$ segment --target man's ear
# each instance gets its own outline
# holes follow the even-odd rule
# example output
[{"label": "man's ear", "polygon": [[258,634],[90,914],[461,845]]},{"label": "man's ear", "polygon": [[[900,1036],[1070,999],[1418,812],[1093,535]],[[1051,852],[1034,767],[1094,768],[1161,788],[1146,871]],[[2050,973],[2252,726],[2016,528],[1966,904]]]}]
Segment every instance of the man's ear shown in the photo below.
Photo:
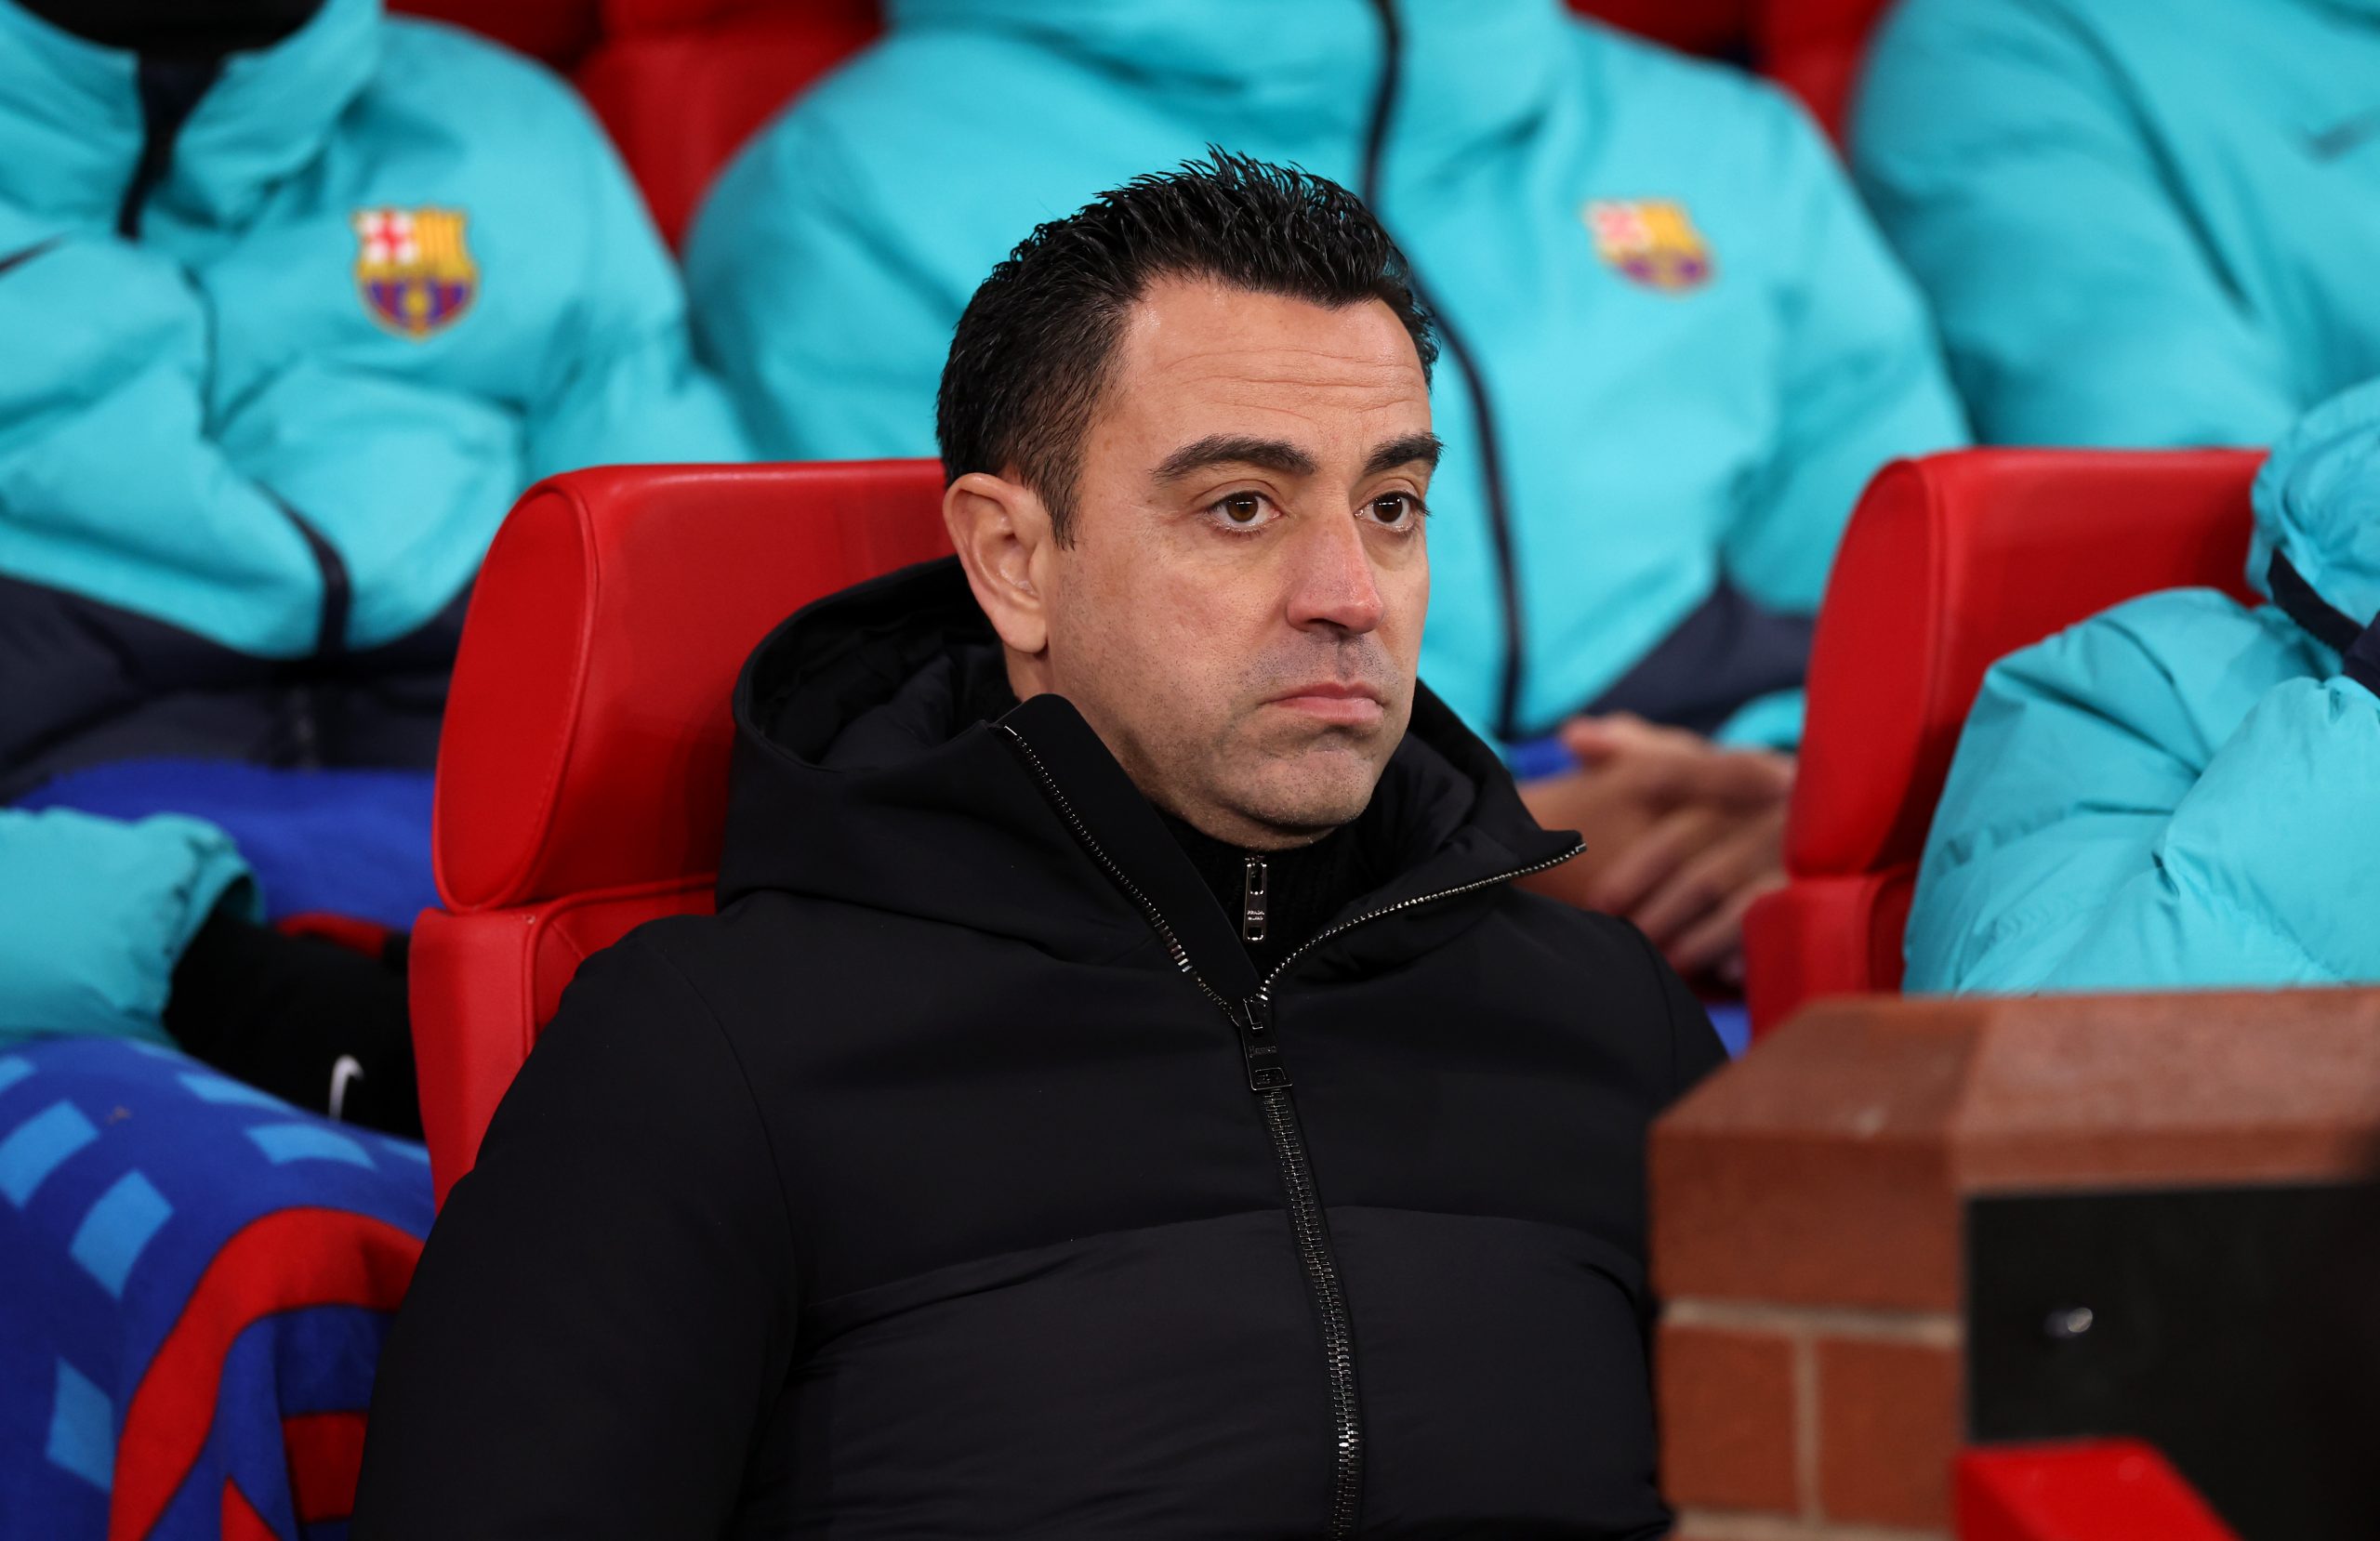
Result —
[{"label": "man's ear", "polygon": [[946,528],[979,605],[1010,652],[1032,659],[1046,652],[1049,633],[1048,589],[1056,546],[1049,514],[1039,496],[1018,480],[972,471],[953,481],[945,492],[944,511]]}]

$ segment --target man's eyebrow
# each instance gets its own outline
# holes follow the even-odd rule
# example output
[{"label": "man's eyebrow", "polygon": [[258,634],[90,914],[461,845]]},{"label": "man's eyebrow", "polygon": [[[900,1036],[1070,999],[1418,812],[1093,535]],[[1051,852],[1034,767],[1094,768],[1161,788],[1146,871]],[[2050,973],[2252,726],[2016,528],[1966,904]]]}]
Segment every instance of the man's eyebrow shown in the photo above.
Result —
[{"label": "man's eyebrow", "polygon": [[1435,469],[1442,455],[1442,443],[1435,434],[1423,433],[1393,440],[1376,449],[1367,462],[1364,472],[1366,477],[1378,475],[1399,467],[1418,462]]},{"label": "man's eyebrow", "polygon": [[1310,476],[1318,468],[1309,454],[1287,441],[1245,436],[1215,435],[1192,442],[1170,454],[1157,468],[1156,477],[1160,482],[1176,481],[1210,467],[1231,464],[1248,465],[1290,476]]}]

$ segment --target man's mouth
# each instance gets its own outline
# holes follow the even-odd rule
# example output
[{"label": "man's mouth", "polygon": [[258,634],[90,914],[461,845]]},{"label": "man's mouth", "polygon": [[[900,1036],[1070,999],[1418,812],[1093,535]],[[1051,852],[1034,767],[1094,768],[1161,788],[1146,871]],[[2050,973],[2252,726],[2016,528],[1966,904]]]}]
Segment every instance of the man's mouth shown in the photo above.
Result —
[{"label": "man's mouth", "polygon": [[1385,712],[1380,691],[1367,684],[1332,681],[1321,681],[1298,685],[1269,699],[1266,704],[1306,716],[1316,722],[1334,726],[1368,727],[1378,724]]}]

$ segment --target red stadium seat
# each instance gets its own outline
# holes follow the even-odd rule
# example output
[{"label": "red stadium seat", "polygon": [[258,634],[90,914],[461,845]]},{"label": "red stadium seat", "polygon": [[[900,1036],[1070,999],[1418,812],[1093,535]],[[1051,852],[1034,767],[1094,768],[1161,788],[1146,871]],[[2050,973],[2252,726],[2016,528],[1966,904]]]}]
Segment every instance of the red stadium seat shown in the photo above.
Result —
[{"label": "red stadium seat", "polygon": [[1970,1448],[1959,1456],[1956,1471],[1957,1541],[2239,1541],[2236,1535],[2154,1447],[2136,1440],[2115,1439],[2045,1445]]},{"label": "red stadium seat", "polygon": [[432,843],[443,908],[425,913],[415,932],[409,972],[423,1117],[440,1201],[474,1159],[485,1125],[580,962],[643,920],[708,910],[725,808],[732,686],[747,653],[773,626],[800,605],[872,574],[945,553],[940,468],[931,460],[846,464],[588,469],[548,480],[523,494],[488,551],[463,633],[438,766]]},{"label": "red stadium seat", "polygon": [[1747,918],[1748,1000],[1756,1034],[1818,995],[1899,989],[1902,941],[1918,860],[1966,714],[1987,669],[1995,660],[2124,599],[2163,587],[2207,586],[2255,602],[2243,578],[2251,524],[2247,493],[2262,455],[2242,450],[2148,453],[1980,449],[1891,464],[1871,483],[1848,526],[1818,619],[1808,677],[1808,718],[1785,842],[1789,887],[1758,902]]},{"label": "red stadium seat", "polygon": [[579,68],[575,81],[620,149],[666,240],[677,247],[711,181],[751,135],[808,86],[871,41],[880,29],[874,0],[812,0],[802,5],[740,10],[718,4],[613,1],[606,12],[614,30]]},{"label": "red stadium seat", "polygon": [[1753,22],[1755,54],[1764,73],[1798,95],[1837,141],[1843,138],[1871,33],[1882,19],[1892,0],[1761,0]]}]

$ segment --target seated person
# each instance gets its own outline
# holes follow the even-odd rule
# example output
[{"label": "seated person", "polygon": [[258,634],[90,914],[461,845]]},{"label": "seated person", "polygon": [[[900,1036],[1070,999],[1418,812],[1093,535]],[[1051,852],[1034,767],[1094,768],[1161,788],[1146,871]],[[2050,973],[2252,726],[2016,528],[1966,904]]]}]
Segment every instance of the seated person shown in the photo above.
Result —
[{"label": "seated person", "polygon": [[1390,240],[1354,196],[1320,178],[1218,153],[1038,228],[976,291],[949,346],[938,418],[956,558],[908,569],[801,610],[759,647],[734,692],[739,744],[716,916],[655,922],[586,965],[435,1228],[377,1381],[354,1536],[1349,1534],[1367,1517],[1432,1534],[1663,1535],[1647,1382],[1643,1173],[1646,1124],[1721,1055],[1698,1004],[1633,929],[1512,887],[1580,848],[1528,818],[1501,761],[1414,678],[1431,579],[1432,332]]},{"label": "seated person", "polygon": [[2380,371],[2380,7],[2366,0],[2211,0],[2187,11],[2125,0],[1903,0],[1871,51],[1850,135],[1854,168],[1879,222],[1933,302],[1948,360],[1980,439],[1997,443],[2144,447],[2268,444],[2305,410]]},{"label": "seated person", "polygon": [[[765,454],[796,458],[922,454],[937,372],[965,297],[1027,229],[1140,171],[1222,147],[1313,169],[1359,191],[1404,242],[1448,344],[1437,426],[1448,450],[1436,494],[1434,615],[1422,671],[1466,723],[1511,751],[1541,820],[1587,831],[1591,851],[1554,878],[1570,895],[1633,915],[1691,971],[1727,963],[1743,905],[1781,876],[1782,806],[1795,744],[1809,626],[1839,534],[1866,480],[1885,460],[1957,444],[1964,430],[1915,294],[1874,234],[1825,141],[1795,106],[1766,85],[1569,17],[1556,0],[1406,0],[1371,7],[1225,0],[1051,7],[1047,0],[888,0],[889,35],[764,129],[706,200],[687,250],[698,341],[734,389]],[[1560,731],[1579,715],[1632,714],[1673,731],[1620,721]],[[1574,773],[1580,757],[1616,773],[1600,781]]]},{"label": "seated person", "polygon": [[[162,976],[204,920],[140,901],[180,881],[192,832],[156,814],[203,815],[235,834],[269,900],[403,923],[430,901],[427,774],[469,584],[514,497],[539,476],[599,461],[737,457],[744,442],[725,397],[692,366],[681,294],[670,264],[607,142],[567,88],[541,69],[442,26],[383,19],[377,0],[0,0],[0,800],[116,818],[0,829],[0,889],[38,908],[45,935],[136,950]],[[24,1016],[25,1001],[81,987],[71,967],[58,977],[0,982],[0,1032],[68,1031]],[[290,828],[357,832],[325,853],[276,837]],[[117,885],[72,882],[76,866],[119,873]]]},{"label": "seated person", "polygon": [[519,493],[544,474],[598,462],[735,457],[742,442],[724,401],[691,366],[679,285],[636,195],[599,129],[563,85],[537,67],[440,25],[384,20],[377,0],[250,0],[195,7],[159,0],[0,0],[0,331],[10,342],[1,380],[0,661],[14,687],[0,696],[0,791],[111,759],[178,754],[293,766],[428,766],[464,595],[491,535]]},{"label": "seated person", "polygon": [[2277,446],[2256,480],[2250,577],[2273,601],[2250,611],[2210,590],[2166,591],[2133,600],[2003,661],[1987,676],[1965,729],[1927,842],[1909,927],[1907,987],[1913,991],[2013,992],[2380,981],[2380,936],[2368,922],[2380,893],[2380,832],[2367,814],[2380,774],[2380,380],[2319,407]]},{"label": "seated person", "polygon": [[[426,780],[465,594],[491,535],[521,490],[548,472],[609,460],[734,457],[742,441],[724,397],[693,370],[676,276],[615,157],[569,89],[542,70],[444,27],[385,20],[377,0],[0,0],[0,802],[41,801],[0,813],[0,1530],[21,1535],[298,1534],[294,1479],[315,1522],[337,1493],[304,1458],[361,1412],[381,1332],[431,1213],[422,1150],[351,1126],[414,1126],[396,963],[282,938],[253,921],[308,888],[329,908],[427,888],[427,797],[415,797],[408,841],[350,841],[274,872],[178,765],[243,761],[283,771],[292,803],[377,797],[391,769]],[[339,1126],[195,1063],[173,1045],[341,1121]],[[404,853],[405,879],[375,868],[392,846]]]}]

